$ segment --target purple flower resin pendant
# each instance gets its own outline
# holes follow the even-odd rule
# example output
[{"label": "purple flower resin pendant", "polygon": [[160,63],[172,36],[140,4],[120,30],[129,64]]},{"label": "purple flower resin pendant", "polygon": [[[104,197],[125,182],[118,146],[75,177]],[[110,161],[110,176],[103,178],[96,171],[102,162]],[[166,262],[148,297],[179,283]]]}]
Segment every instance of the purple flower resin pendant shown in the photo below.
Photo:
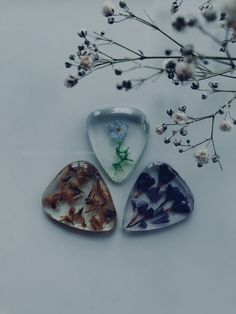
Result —
[{"label": "purple flower resin pendant", "polygon": [[106,108],[108,109],[97,110],[93,112],[88,116],[87,125],[88,134],[92,148],[101,165],[110,178],[115,182],[120,182],[127,178],[135,166],[141,155],[146,145],[149,131],[149,123],[145,115],[139,109],[123,108]]},{"label": "purple flower resin pendant", "polygon": [[96,168],[88,162],[84,161],[78,161],[68,165],[57,175],[44,192],[42,201],[45,212],[53,219],[70,227],[82,230],[96,232],[110,231],[116,226],[116,212],[111,195],[106,184]]},{"label": "purple flower resin pendant", "polygon": [[123,226],[126,231],[148,231],[163,228],[177,223],[187,218],[193,210],[194,202],[194,198],[192,192],[184,181],[172,167],[165,163],[156,162],[147,166],[143,172],[140,175],[131,191],[124,211],[123,222]]}]

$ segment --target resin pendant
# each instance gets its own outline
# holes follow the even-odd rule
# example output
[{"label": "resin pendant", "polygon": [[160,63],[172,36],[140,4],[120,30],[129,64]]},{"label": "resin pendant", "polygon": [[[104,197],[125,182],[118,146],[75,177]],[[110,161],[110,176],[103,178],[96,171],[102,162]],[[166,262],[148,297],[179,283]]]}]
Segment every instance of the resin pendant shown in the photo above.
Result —
[{"label": "resin pendant", "polygon": [[43,207],[46,213],[53,219],[68,226],[82,230],[95,232],[110,231],[115,227],[116,221],[116,211],[108,188],[98,171],[93,165],[85,161],[78,161],[68,165],[58,174],[45,191],[43,195]]},{"label": "resin pendant", "polygon": [[103,168],[110,178],[115,182],[120,182],[127,178],[135,166],[140,157],[141,156],[147,142],[149,130],[149,122],[144,114],[139,109],[117,108],[107,108],[109,109],[97,110],[88,115],[87,124],[88,135],[94,152]]},{"label": "resin pendant", "polygon": [[126,231],[145,231],[163,228],[177,223],[183,220],[189,216],[193,210],[194,202],[194,198],[190,189],[176,171],[167,164],[155,162],[147,166],[138,178],[130,194],[124,211],[123,222],[123,226]]}]

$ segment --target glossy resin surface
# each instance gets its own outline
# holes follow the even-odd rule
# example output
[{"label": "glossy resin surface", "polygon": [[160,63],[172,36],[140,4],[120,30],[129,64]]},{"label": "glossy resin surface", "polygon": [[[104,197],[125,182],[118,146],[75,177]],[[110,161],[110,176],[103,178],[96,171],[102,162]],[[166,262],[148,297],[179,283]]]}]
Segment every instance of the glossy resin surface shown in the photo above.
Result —
[{"label": "glossy resin surface", "polygon": [[120,182],[127,178],[127,176],[131,173],[142,154],[148,139],[149,129],[149,122],[145,115],[138,109],[124,108],[108,108],[101,110],[96,110],[90,114],[87,120],[87,125],[88,135],[94,152],[103,168],[110,178],[115,182]]},{"label": "glossy resin surface", "polygon": [[138,178],[130,194],[124,211],[123,224],[124,229],[128,231],[145,231],[163,228],[177,223],[183,220],[189,216],[193,210],[194,200],[193,194],[185,182],[173,168],[167,164],[155,162],[147,166]]},{"label": "glossy resin surface", "polygon": [[70,227],[93,232],[99,232],[112,230],[115,226],[116,222],[116,211],[108,187],[96,168],[88,162],[84,161],[78,161],[68,165],[57,175],[44,192],[43,197],[43,207],[46,213],[53,219]]}]

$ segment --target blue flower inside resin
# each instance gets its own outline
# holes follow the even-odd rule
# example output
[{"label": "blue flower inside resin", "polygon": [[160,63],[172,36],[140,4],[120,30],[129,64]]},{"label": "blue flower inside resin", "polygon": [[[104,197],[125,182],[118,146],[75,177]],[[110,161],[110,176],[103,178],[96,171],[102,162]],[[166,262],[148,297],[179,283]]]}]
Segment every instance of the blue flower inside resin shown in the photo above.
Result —
[{"label": "blue flower inside resin", "polygon": [[116,120],[112,122],[108,125],[108,131],[111,138],[112,143],[116,144],[118,143],[122,143],[124,140],[127,134],[128,128],[128,124],[123,122],[119,120]]},{"label": "blue flower inside resin", "polygon": [[132,171],[137,163],[143,152],[148,139],[149,127],[149,122],[145,115],[140,110],[133,108],[115,108],[97,109],[88,116],[87,121],[87,127],[89,139],[95,154],[106,173],[112,181],[119,183],[126,179]]}]

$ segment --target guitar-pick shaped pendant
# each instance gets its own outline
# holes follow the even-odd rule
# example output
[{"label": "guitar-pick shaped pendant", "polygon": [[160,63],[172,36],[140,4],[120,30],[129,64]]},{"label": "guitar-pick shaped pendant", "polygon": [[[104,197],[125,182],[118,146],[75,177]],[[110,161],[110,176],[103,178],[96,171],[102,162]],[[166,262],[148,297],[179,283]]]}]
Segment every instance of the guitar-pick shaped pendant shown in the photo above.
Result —
[{"label": "guitar-pick shaped pendant", "polygon": [[52,219],[77,229],[95,232],[110,231],[115,227],[116,221],[116,211],[109,191],[106,184],[96,168],[88,162],[84,161],[78,161],[68,165],[58,174],[45,191],[43,195],[43,207],[45,211]]},{"label": "guitar-pick shaped pendant", "polygon": [[103,168],[110,178],[115,182],[121,182],[130,174],[141,156],[147,142],[149,130],[149,123],[145,115],[139,109],[117,108],[107,108],[109,109],[97,110],[88,115],[87,124],[88,135],[94,152]]},{"label": "guitar-pick shaped pendant", "polygon": [[131,191],[124,211],[123,222],[123,226],[126,231],[145,231],[163,228],[177,223],[183,220],[189,216],[193,210],[194,198],[190,189],[176,171],[167,164],[155,162],[147,166],[143,172],[140,175]]}]

